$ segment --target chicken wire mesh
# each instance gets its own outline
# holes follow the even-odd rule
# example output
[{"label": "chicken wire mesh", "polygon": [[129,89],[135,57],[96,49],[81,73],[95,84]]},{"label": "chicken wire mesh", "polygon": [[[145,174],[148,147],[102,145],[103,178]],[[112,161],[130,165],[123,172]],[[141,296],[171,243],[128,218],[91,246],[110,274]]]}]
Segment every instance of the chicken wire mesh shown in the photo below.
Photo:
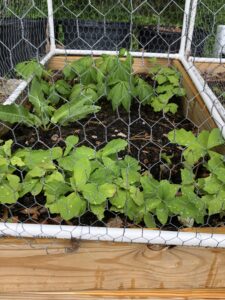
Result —
[{"label": "chicken wire mesh", "polygon": [[[0,35],[2,103],[11,94],[17,85],[22,86],[15,104],[1,105],[0,114],[1,125],[0,172],[1,185],[0,202],[1,233],[6,235],[33,236],[75,237],[79,238],[189,245],[207,245],[209,239],[212,246],[224,246],[224,236],[213,234],[215,228],[224,226],[224,200],[223,155],[211,150],[216,146],[224,145],[220,131],[212,128],[218,126],[223,127],[223,121],[213,120],[215,104],[212,100],[212,110],[207,110],[199,96],[207,91],[203,84],[201,93],[187,85],[185,71],[181,64],[170,59],[171,55],[179,53],[183,36],[190,42],[191,14],[195,1],[189,1],[189,11],[185,13],[185,1],[97,1],[17,1],[1,2]],[[204,57],[207,48],[205,40],[211,36],[205,25],[205,8],[209,1],[198,2],[201,8],[196,11],[195,22],[189,53],[193,60],[200,56]],[[71,50],[81,51],[82,58],[69,56]],[[198,233],[201,227],[210,227],[210,235]],[[157,56],[164,54],[167,58],[155,60],[146,57],[150,54]],[[49,61],[45,68],[39,63],[47,53]],[[199,67],[195,62],[186,67],[187,72]],[[93,54],[95,50],[106,52],[96,58]],[[139,53],[140,58],[133,58],[128,51]],[[52,57],[51,50],[56,54],[58,50],[65,55]],[[47,21],[50,5],[53,9]],[[211,74],[205,68],[203,76]],[[115,51],[114,56],[109,55],[107,51]],[[146,226],[157,230],[145,230]],[[192,227],[196,228],[191,232],[186,232]],[[182,32],[183,19],[186,25]],[[217,16],[219,8],[212,14]],[[30,63],[22,63],[31,59]]]}]

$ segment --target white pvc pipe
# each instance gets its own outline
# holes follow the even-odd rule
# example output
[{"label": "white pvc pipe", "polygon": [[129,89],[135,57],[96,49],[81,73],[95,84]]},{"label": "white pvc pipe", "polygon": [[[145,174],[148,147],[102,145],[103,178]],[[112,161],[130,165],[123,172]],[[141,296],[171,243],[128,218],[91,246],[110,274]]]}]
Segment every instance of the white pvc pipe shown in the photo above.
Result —
[{"label": "white pvc pipe", "polygon": [[225,25],[218,25],[217,30],[216,39],[215,37],[214,53],[215,57],[219,57],[223,54],[225,54]]},{"label": "white pvc pipe", "polygon": [[[23,80],[17,87],[13,92],[5,101],[5,102],[2,104],[7,105],[14,103],[20,95],[28,85],[32,79],[34,77],[32,77],[27,80],[28,81]],[[46,64],[51,57],[54,56],[55,52],[53,51],[49,52],[40,62],[42,65]]]},{"label": "white pvc pipe", "polygon": [[203,99],[209,111],[217,125],[220,129],[224,138],[225,138],[225,110],[224,108],[216,96],[205,82],[195,67],[191,62],[186,61],[186,59],[182,57],[180,57],[180,59],[189,75],[194,83],[199,93]]},{"label": "white pvc pipe", "polygon": [[223,234],[204,233],[192,232],[173,231],[153,230],[149,229],[115,228],[100,227],[80,226],[56,225],[25,224],[16,223],[0,223],[0,235],[5,236],[43,238],[77,239],[86,240],[124,242],[158,244],[165,245],[188,246],[213,247],[225,248],[225,235]]},{"label": "white pvc pipe", "polygon": [[[55,51],[55,54],[58,55],[88,55],[99,56],[103,54],[114,55],[118,55],[119,51],[115,51],[95,50],[85,50],[65,49],[58,49],[58,47]],[[137,52],[131,52],[133,51],[129,52],[133,57],[145,57],[154,58],[152,57],[161,58],[179,59],[179,54],[161,53],[157,53]]]},{"label": "white pvc pipe", "polygon": [[212,58],[200,57],[196,57],[190,56],[188,60],[192,62],[199,62],[212,63],[225,64],[225,58]]},{"label": "white pvc pipe", "polygon": [[189,17],[190,10],[191,0],[186,0],[185,2],[185,6],[183,20],[182,30],[181,41],[179,53],[180,56],[184,56],[185,54],[185,49],[187,38],[187,31],[188,27]]},{"label": "white pvc pipe", "polygon": [[53,7],[52,0],[48,0],[47,2],[48,10],[48,19],[49,29],[50,45],[50,51],[54,51],[56,49],[55,40],[55,35],[54,24]]},{"label": "white pvc pipe", "polygon": [[190,17],[188,29],[187,40],[186,44],[185,55],[188,57],[190,55],[191,51],[192,40],[194,31],[196,15],[197,10],[198,0],[193,0],[192,3],[190,10]]}]

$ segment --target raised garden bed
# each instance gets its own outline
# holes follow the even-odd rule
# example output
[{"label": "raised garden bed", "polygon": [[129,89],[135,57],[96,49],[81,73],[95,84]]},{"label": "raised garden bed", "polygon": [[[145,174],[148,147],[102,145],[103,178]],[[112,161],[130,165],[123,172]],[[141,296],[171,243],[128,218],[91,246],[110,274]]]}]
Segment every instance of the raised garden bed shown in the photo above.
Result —
[{"label": "raised garden bed", "polygon": [[[17,70],[26,77],[35,70],[35,78],[30,86],[29,100],[31,107],[30,113],[23,111],[21,106],[13,105],[13,109],[19,113],[16,120],[5,119],[3,106],[1,112],[1,119],[15,124],[3,138],[7,143],[1,149],[2,156],[10,157],[10,176],[13,172],[11,166],[16,166],[15,177],[4,177],[5,193],[7,185],[14,184],[15,193],[7,200],[7,194],[1,193],[1,219],[5,221],[48,224],[91,225],[115,227],[133,227],[137,226],[158,227],[175,230],[181,227],[195,225],[219,226],[223,219],[219,214],[222,210],[217,195],[207,189],[212,175],[220,186],[222,178],[211,169],[212,159],[222,160],[222,156],[211,150],[216,146],[225,144],[217,129],[211,130],[215,125],[195,88],[179,62],[175,61],[160,60],[156,63],[148,60],[133,59],[129,55],[119,60],[106,56],[94,59],[90,58],[68,57],[73,62],[65,67],[65,57],[53,57],[48,66],[52,71],[51,75],[37,64],[21,65]],[[103,74],[109,74],[105,77],[94,71],[100,68]],[[77,106],[77,99],[84,102],[81,106]],[[129,78],[134,86],[125,84]],[[205,129],[210,130],[202,132],[196,137],[199,131]],[[168,89],[173,93],[167,98]],[[42,102],[41,111],[37,99]],[[87,111],[80,114],[84,106]],[[50,100],[43,102],[46,96]],[[157,98],[153,92],[157,90]],[[97,85],[104,82],[103,86]]]}]

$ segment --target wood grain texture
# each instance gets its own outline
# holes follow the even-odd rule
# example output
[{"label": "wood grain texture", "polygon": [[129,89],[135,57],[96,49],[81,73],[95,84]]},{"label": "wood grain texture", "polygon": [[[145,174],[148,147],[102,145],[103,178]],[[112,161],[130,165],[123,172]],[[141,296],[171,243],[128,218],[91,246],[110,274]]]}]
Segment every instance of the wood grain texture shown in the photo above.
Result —
[{"label": "wood grain texture", "polygon": [[[210,75],[216,75],[216,74],[225,72],[225,64],[220,63],[202,62],[194,62],[195,67],[200,70],[201,74],[206,73]],[[225,78],[221,78],[222,80]]]},{"label": "wood grain texture", "polygon": [[93,291],[109,291],[122,292],[126,290],[136,291],[134,290],[171,289],[192,289],[216,288],[225,289],[225,249],[206,249],[183,247],[172,247],[152,246],[140,244],[130,244],[99,242],[82,242],[66,240],[32,239],[11,239],[1,238],[0,243],[0,293],[14,293],[37,292],[49,293],[54,292],[57,296],[59,292],[67,294],[71,291],[85,295]]},{"label": "wood grain texture", "polygon": [[145,291],[136,289],[135,291],[130,290],[116,291],[99,291],[77,292],[45,293],[14,293],[0,294],[0,300],[7,300],[12,299],[23,300],[48,300],[52,299],[59,300],[63,299],[68,300],[80,299],[83,300],[95,300],[99,299],[104,300],[104,299],[108,300],[119,299],[150,299],[161,300],[165,299],[176,300],[195,300],[218,299],[224,299],[225,289],[198,289],[188,290],[181,289],[177,290],[171,289],[165,289],[145,290]]}]

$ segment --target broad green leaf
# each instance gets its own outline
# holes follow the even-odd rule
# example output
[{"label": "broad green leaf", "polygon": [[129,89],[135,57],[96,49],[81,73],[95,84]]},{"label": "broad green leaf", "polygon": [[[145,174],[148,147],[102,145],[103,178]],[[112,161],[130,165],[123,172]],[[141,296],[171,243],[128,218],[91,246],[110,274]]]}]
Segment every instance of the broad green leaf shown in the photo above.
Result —
[{"label": "broad green leaf", "polygon": [[105,207],[105,203],[104,203],[100,205],[95,205],[91,204],[90,207],[91,212],[93,213],[97,216],[98,220],[102,220],[104,218],[104,214],[106,209]]},{"label": "broad green leaf", "polygon": [[164,224],[162,225],[166,224],[167,220],[168,220],[169,212],[167,208],[165,207],[167,206],[160,205],[162,206],[156,209],[156,213],[157,217],[161,224]]},{"label": "broad green leaf", "polygon": [[68,155],[68,154],[74,146],[75,145],[78,143],[79,139],[77,136],[71,135],[72,136],[68,136],[65,140],[66,148],[64,152],[64,156]]},{"label": "broad green leaf", "polygon": [[43,169],[37,166],[35,167],[28,172],[26,176],[28,179],[28,177],[33,178],[38,177],[42,177],[44,176],[46,171]]},{"label": "broad green leaf", "polygon": [[7,140],[2,147],[3,150],[6,156],[11,156],[11,149],[13,142],[11,139],[9,140]]},{"label": "broad green leaf", "polygon": [[106,183],[112,183],[112,182],[115,177],[115,176],[112,172],[112,171],[108,169],[103,166],[99,166],[92,174],[90,178],[90,181],[100,185]]},{"label": "broad green leaf", "polygon": [[144,196],[143,192],[140,191],[140,189],[133,186],[130,189],[130,195],[133,200],[134,201],[136,205],[140,206],[144,204]]},{"label": "broad green leaf", "polygon": [[19,196],[18,192],[14,191],[12,187],[9,185],[5,183],[4,183],[0,185],[0,203],[4,203],[11,204],[16,203],[17,199],[18,201]]},{"label": "broad green leaf", "polygon": [[64,96],[68,96],[70,94],[71,90],[71,86],[64,80],[62,79],[60,79],[56,81],[55,84],[55,88],[58,93]]},{"label": "broad green leaf", "polygon": [[209,175],[211,176],[206,177],[204,180],[204,189],[207,193],[212,194],[217,194],[217,193],[221,188],[221,181],[217,179],[217,177],[212,174]]},{"label": "broad green leaf", "polygon": [[144,222],[147,228],[156,228],[155,219],[154,221],[154,216],[150,213],[146,213],[144,216]]},{"label": "broad green leaf", "polygon": [[158,83],[159,84],[161,85],[162,84],[166,82],[167,81],[167,77],[165,75],[157,74],[154,78]]},{"label": "broad green leaf", "polygon": [[9,174],[8,173],[7,178],[8,182],[10,186],[13,190],[14,191],[18,191],[20,188],[20,179],[17,175]]},{"label": "broad green leaf", "polygon": [[38,126],[42,125],[40,119],[36,116],[30,113],[29,112],[23,105],[19,105],[14,103],[13,104],[7,105],[0,104],[0,120],[3,122],[7,122],[11,124],[18,123],[22,123],[28,126],[34,126],[32,125]]},{"label": "broad green leaf", "polygon": [[10,161],[13,166],[16,166],[21,167],[25,166],[25,164],[21,158],[16,156],[13,156]]},{"label": "broad green leaf", "polygon": [[82,215],[86,208],[86,203],[79,195],[75,193],[72,193],[65,197],[62,197],[57,201],[55,203],[51,204],[48,205],[49,208],[51,213],[60,213],[61,217],[65,220],[69,220],[75,217]]},{"label": "broad green leaf", "polygon": [[30,61],[25,61],[17,64],[16,67],[16,71],[18,75],[23,77],[26,81],[27,80],[33,75],[36,75],[40,79],[43,73],[43,66],[39,63],[36,61],[32,60]]},{"label": "broad green leaf", "polygon": [[217,146],[224,145],[224,140],[222,136],[221,131],[217,128],[213,128],[215,129],[212,129],[209,135],[207,146],[208,150],[209,149],[213,148]]},{"label": "broad green leaf", "polygon": [[112,101],[112,106],[114,111],[122,102],[123,107],[127,110],[125,111],[129,111],[131,104],[131,98],[132,100],[131,92],[132,88],[129,82],[123,81],[119,81],[121,82],[116,83],[110,90],[108,94],[108,99]]},{"label": "broad green leaf", "polygon": [[32,195],[35,196],[41,193],[43,188],[43,184],[41,182],[37,182],[33,188],[31,192]]},{"label": "broad green leaf", "polygon": [[39,181],[39,179],[31,179],[27,181],[25,180],[23,181],[21,185],[22,185],[20,193],[20,197],[23,197],[25,194],[30,193],[34,190],[34,188]]},{"label": "broad green leaf", "polygon": [[192,170],[186,168],[181,170],[182,184],[186,185],[193,184],[194,182],[194,175]]},{"label": "broad green leaf", "polygon": [[124,181],[127,186],[136,183],[134,182],[139,182],[140,180],[140,173],[136,171],[131,168],[127,167],[126,169],[122,169],[121,172],[122,177]]},{"label": "broad green leaf", "polygon": [[113,172],[113,174],[118,176],[119,174],[119,167],[116,162],[116,161],[106,156],[105,156],[103,157],[102,158],[103,163],[105,167],[105,168]]},{"label": "broad green leaf", "polygon": [[74,103],[73,101],[67,103],[63,105],[58,109],[56,110],[51,119],[51,120],[54,124],[58,123],[62,125],[66,125],[70,122],[74,122],[86,117],[89,114],[98,112],[101,108],[102,107],[86,104],[90,101],[90,97],[84,97],[81,101]]},{"label": "broad green leaf", "polygon": [[138,77],[137,81],[137,85],[135,89],[135,94],[139,99],[141,103],[145,105],[146,104],[150,104],[151,102],[152,97],[154,94],[153,87],[145,81],[142,79]]},{"label": "broad green leaf", "polygon": [[124,208],[125,205],[127,200],[127,192],[123,190],[119,189],[118,188],[114,196],[110,198],[110,203],[114,206],[119,209]]},{"label": "broad green leaf", "polygon": [[84,198],[88,200],[90,204],[98,205],[103,203],[107,198],[113,197],[116,191],[116,186],[112,184],[108,184],[108,183],[98,186],[96,184],[92,183],[89,183],[82,187],[82,190]]},{"label": "broad green leaf", "polygon": [[196,138],[192,132],[190,131],[186,131],[186,130],[182,128],[183,129],[174,130],[169,132],[168,134],[168,138],[171,143],[175,143],[184,146],[189,146],[195,144],[196,144]]},{"label": "broad green leaf", "polygon": [[107,145],[102,149],[98,152],[104,157],[105,156],[109,156],[113,154],[115,154],[123,150],[127,147],[127,142],[125,140],[121,139],[115,139],[107,143]]},{"label": "broad green leaf", "polygon": [[96,158],[96,151],[92,148],[84,146],[81,146],[77,148],[76,149],[73,154],[76,159],[77,159],[81,158],[86,157],[90,160]]},{"label": "broad green leaf", "polygon": [[75,181],[75,183],[78,189],[80,189],[88,180],[91,173],[91,165],[89,160],[87,159],[89,158],[80,158],[80,159],[75,161],[74,166],[73,177]]}]

